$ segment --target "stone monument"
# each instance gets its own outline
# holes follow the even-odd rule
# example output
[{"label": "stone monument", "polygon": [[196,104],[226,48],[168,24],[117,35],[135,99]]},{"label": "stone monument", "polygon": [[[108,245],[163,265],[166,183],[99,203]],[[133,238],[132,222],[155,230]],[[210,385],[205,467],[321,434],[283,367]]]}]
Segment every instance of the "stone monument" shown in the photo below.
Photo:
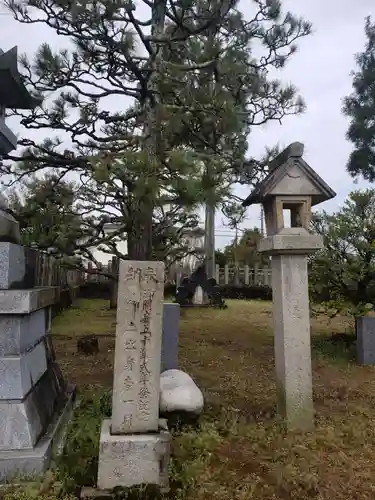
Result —
[{"label": "stone monument", "polygon": [[[296,142],[287,148],[270,163],[268,175],[257,187],[244,202],[244,206],[259,203],[263,204],[266,222],[267,237],[260,241],[258,251],[271,256],[275,360],[278,403],[278,411],[285,419],[288,429],[309,430],[314,424],[314,412],[312,394],[312,382],[307,257],[321,248],[323,244],[320,236],[310,232],[311,206],[333,198],[336,194],[303,159],[304,144]],[[285,227],[283,213],[284,209],[289,209],[291,216],[291,227]]]},{"label": "stone monument", "polygon": [[[66,388],[56,361],[50,337],[51,307],[58,298],[58,287],[35,287],[26,276],[26,265],[25,250],[20,244],[20,233],[18,223],[8,211],[4,198],[0,196],[0,482],[7,482],[11,480],[38,475],[43,472],[49,465],[53,450],[58,443],[61,433],[62,425],[69,416],[74,397],[74,388]],[[31,97],[22,83],[17,68],[17,49],[15,48],[6,53],[0,52],[0,159],[17,146],[17,139],[5,124],[5,108],[29,109],[35,107],[38,102]]]},{"label": "stone monument", "polygon": [[159,419],[160,370],[161,356],[164,280],[164,264],[160,262],[124,261],[120,261],[118,291],[118,300],[112,414],[112,418],[103,422],[100,439],[98,486],[100,490],[111,490],[116,487],[130,487],[135,485],[150,484],[158,485],[164,490],[168,488],[168,471],[170,436],[165,423]]}]

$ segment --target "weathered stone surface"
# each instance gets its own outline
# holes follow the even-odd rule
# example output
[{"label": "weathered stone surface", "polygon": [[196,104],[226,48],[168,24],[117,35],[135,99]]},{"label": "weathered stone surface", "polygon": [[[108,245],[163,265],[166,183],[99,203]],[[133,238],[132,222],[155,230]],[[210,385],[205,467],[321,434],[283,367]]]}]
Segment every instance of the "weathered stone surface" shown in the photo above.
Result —
[{"label": "weathered stone surface", "polygon": [[307,255],[318,251],[323,245],[323,241],[321,236],[316,234],[310,234],[302,228],[287,228],[284,233],[282,229],[278,234],[261,239],[258,245],[258,251],[267,255],[279,255],[283,254],[288,255]]},{"label": "weathered stone surface", "polygon": [[12,357],[4,357],[0,358],[0,400],[5,399],[22,399],[32,388],[36,384],[47,368],[47,363],[45,343],[41,341],[34,347],[25,353]]},{"label": "weathered stone surface", "polygon": [[162,340],[161,363],[161,371],[178,368],[178,352],[180,321],[180,305],[175,303],[165,303],[163,313],[163,335]]},{"label": "weathered stone surface", "polygon": [[364,317],[358,317],[356,320],[357,348],[357,355],[359,363],[365,365],[375,365],[375,317],[366,316]]},{"label": "weathered stone surface", "polygon": [[160,381],[160,412],[163,414],[173,412],[187,412],[197,414],[202,412],[204,405],[204,399],[201,391],[190,376],[186,373],[180,370],[174,369],[170,369],[161,374]]},{"label": "weathered stone surface", "polygon": [[[75,387],[70,387],[66,393],[66,397],[62,405],[56,409],[56,413],[50,421],[44,436],[39,440],[35,447],[28,449],[17,449],[0,451],[0,482],[10,482],[22,478],[34,478],[39,476],[47,470],[51,462],[52,456],[56,457],[61,452],[66,433],[64,431],[71,415],[75,398]],[[0,420],[0,429],[2,428]]]},{"label": "weathered stone surface", "polygon": [[272,261],[273,312],[275,359],[277,385],[278,407],[280,414],[285,416],[288,429],[310,430],[314,422],[314,412],[312,394],[312,380],[310,330],[310,318],[308,288],[307,256],[301,255],[273,255]]},{"label": "weathered stone surface", "polygon": [[158,430],[159,410],[160,372],[164,277],[164,262],[120,261],[115,356],[112,413],[112,433],[116,434],[149,432]]},{"label": "weathered stone surface", "polygon": [[6,400],[0,401],[0,450],[24,450],[33,448],[41,434],[45,431],[56,409],[60,407],[64,401],[65,397],[64,393],[65,389],[58,367],[57,363],[51,363],[47,370],[24,400]]},{"label": "weathered stone surface", "polygon": [[0,356],[9,356],[18,355],[24,352],[37,343],[46,333],[46,315],[45,310],[41,309],[30,314],[18,315],[0,315]]},{"label": "weathered stone surface", "polygon": [[56,302],[59,290],[58,287],[42,287],[28,290],[0,290],[0,314],[28,314],[39,309],[50,306]]},{"label": "weathered stone surface", "polygon": [[114,435],[110,433],[110,420],[104,420],[101,431],[98,476],[98,488],[106,490],[120,486],[127,487],[144,484],[155,484],[166,490],[168,486],[168,468],[170,453],[170,445],[171,437],[168,431],[161,429],[158,433],[126,435]]},{"label": "weathered stone surface", "polygon": [[25,254],[23,246],[7,242],[0,242],[0,289],[22,288],[22,285],[25,274]]}]

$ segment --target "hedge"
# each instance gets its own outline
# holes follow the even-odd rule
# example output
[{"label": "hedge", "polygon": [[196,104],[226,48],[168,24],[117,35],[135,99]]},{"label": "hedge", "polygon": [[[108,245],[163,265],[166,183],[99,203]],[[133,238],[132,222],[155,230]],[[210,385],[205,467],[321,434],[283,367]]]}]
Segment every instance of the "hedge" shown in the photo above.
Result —
[{"label": "hedge", "polygon": [[[223,298],[228,299],[251,300],[251,299],[272,300],[272,290],[270,286],[246,285],[239,285],[230,284],[226,285],[220,285],[220,290]],[[93,299],[100,298],[109,300],[110,296],[110,283],[108,282],[94,283],[96,282],[87,283],[80,288],[80,297]],[[170,298],[175,297],[176,291],[176,285],[167,283],[164,289],[164,296]]]},{"label": "hedge", "polygon": [[223,299],[229,299],[250,300],[254,299],[267,300],[272,300],[272,288],[268,286],[250,285],[235,285],[230,284],[226,285],[221,285],[220,288]]}]

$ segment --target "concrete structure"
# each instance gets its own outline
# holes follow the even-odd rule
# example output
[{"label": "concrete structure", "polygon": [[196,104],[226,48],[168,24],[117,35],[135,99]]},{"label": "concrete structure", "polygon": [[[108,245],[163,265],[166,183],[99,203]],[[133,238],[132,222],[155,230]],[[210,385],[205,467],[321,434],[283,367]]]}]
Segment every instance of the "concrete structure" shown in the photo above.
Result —
[{"label": "concrete structure", "polygon": [[159,416],[160,372],[162,334],[164,275],[164,264],[160,262],[148,262],[120,261],[118,300],[112,414],[111,421],[104,421],[101,432],[98,477],[98,489],[107,490],[117,486],[128,487],[139,484],[157,484],[165,490],[167,483],[170,437],[164,423],[162,429]]},{"label": "concrete structure", "polygon": [[[322,247],[322,237],[310,233],[311,207],[335,196],[334,192],[302,158],[304,147],[302,143],[293,143],[270,163],[268,175],[244,202],[245,206],[261,202],[265,213],[267,237],[260,241],[258,250],[272,257],[272,278],[275,357],[278,404],[279,413],[284,417],[288,428],[307,430],[313,426],[314,414],[312,395],[312,384],[308,284],[307,257]],[[290,210],[291,227],[284,227],[284,210]]]}]

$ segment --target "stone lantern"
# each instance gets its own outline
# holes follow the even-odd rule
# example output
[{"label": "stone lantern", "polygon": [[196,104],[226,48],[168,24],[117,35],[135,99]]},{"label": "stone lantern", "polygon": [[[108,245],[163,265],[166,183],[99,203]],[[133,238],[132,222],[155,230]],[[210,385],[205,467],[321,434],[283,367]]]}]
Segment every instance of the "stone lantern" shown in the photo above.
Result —
[{"label": "stone lantern", "polygon": [[[34,109],[41,101],[31,96],[22,81],[18,70],[17,61],[17,46],[4,53],[0,48],[0,162],[3,155],[6,155],[17,147],[17,138],[5,122],[5,112],[7,108],[12,109]],[[19,243],[20,239],[19,227],[18,224],[11,214],[7,212],[7,206],[4,198],[0,193],[0,241],[7,241],[13,243]]]},{"label": "stone lantern", "polygon": [[[313,426],[314,416],[312,393],[312,385],[309,306],[307,261],[309,255],[323,247],[322,238],[318,235],[312,234],[310,229],[311,207],[336,196],[336,194],[303,159],[304,145],[297,142],[290,145],[270,163],[268,175],[249,196],[244,202],[244,206],[261,203],[264,209],[266,224],[267,236],[259,242],[258,251],[271,256],[275,358],[278,406],[278,411],[285,419],[288,429],[308,429]],[[290,210],[290,227],[286,227],[284,219],[284,210]]]}]

